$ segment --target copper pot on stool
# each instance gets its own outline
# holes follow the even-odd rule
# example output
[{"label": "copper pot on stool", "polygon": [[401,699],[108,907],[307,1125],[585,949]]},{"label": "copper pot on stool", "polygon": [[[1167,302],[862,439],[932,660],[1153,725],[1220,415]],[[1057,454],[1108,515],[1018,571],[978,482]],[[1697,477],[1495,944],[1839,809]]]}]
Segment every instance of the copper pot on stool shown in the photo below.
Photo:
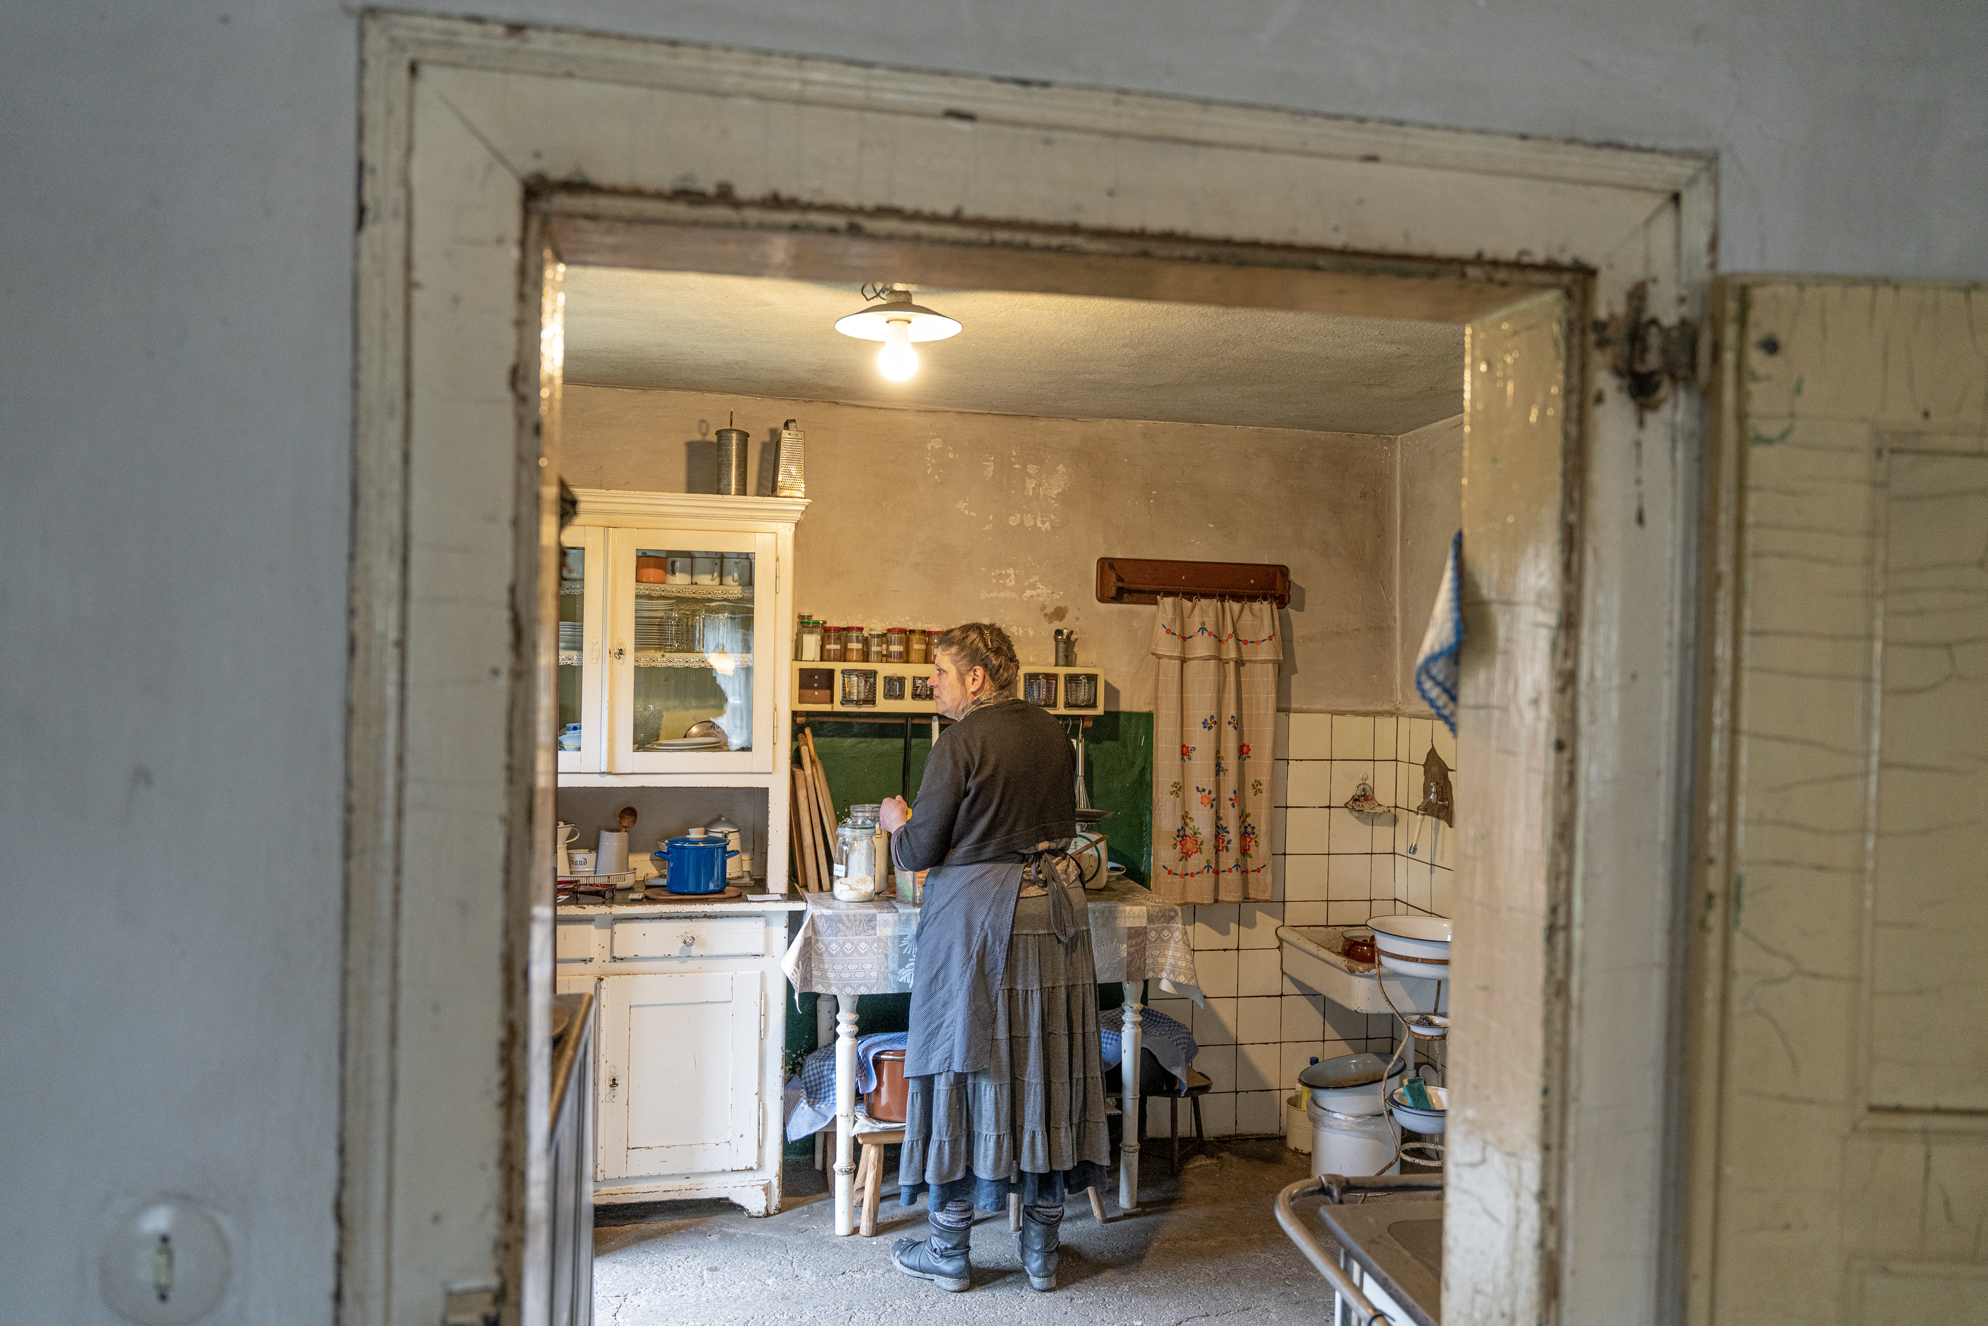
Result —
[{"label": "copper pot on stool", "polygon": [[865,1098],[865,1110],[871,1119],[879,1122],[904,1123],[907,1114],[908,1094],[904,1072],[905,1050],[883,1050],[874,1056],[875,1085]]}]

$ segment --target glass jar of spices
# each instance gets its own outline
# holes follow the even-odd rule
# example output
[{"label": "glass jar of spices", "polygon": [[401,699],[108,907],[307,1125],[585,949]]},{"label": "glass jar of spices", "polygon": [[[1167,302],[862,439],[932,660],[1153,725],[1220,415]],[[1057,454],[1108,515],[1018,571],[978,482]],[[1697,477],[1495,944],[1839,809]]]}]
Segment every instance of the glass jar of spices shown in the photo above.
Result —
[{"label": "glass jar of spices", "polygon": [[887,661],[893,663],[906,663],[910,661],[909,648],[909,630],[903,626],[887,630]]},{"label": "glass jar of spices", "polygon": [[908,639],[908,661],[914,664],[930,664],[930,637],[925,630],[911,630]]},{"label": "glass jar of spices", "polygon": [[863,627],[857,626],[843,628],[844,645],[843,658],[845,662],[867,662],[866,643],[866,635]]},{"label": "glass jar of spices", "polygon": [[842,627],[823,626],[821,630],[820,656],[823,661],[844,662],[844,635]]},{"label": "glass jar of spices", "polygon": [[820,661],[822,657],[822,624],[808,617],[800,618],[796,647],[796,660],[806,662]]},{"label": "glass jar of spices", "polygon": [[883,628],[871,628],[867,631],[868,641],[868,661],[874,663],[888,661],[888,631]]}]

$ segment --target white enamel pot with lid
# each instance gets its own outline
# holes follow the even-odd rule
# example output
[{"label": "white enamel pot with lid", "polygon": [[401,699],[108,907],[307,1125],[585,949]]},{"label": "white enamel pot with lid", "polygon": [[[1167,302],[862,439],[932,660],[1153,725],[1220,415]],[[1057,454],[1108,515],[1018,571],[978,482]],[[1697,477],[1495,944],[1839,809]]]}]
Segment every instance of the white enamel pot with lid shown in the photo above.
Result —
[{"label": "white enamel pot with lid", "polygon": [[1378,963],[1388,970],[1402,975],[1440,980],[1447,979],[1452,935],[1452,922],[1445,918],[1416,915],[1390,915],[1370,918],[1367,924],[1374,931]]}]

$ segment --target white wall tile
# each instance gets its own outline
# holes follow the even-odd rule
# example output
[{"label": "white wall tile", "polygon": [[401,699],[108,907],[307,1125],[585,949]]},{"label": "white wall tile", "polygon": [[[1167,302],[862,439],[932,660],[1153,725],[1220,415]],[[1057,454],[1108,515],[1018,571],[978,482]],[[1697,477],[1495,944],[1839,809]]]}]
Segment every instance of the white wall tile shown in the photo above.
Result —
[{"label": "white wall tile", "polygon": [[1285,827],[1283,844],[1275,849],[1288,854],[1325,853],[1329,850],[1329,826],[1333,811],[1323,808],[1292,808],[1281,812]]},{"label": "white wall tile", "polygon": [[1236,949],[1209,949],[1196,951],[1195,961],[1201,992],[1208,998],[1232,998],[1236,995],[1238,962]]},{"label": "white wall tile", "polygon": [[1284,1053],[1281,1041],[1239,1045],[1236,1050],[1236,1090],[1276,1090],[1282,1084]]},{"label": "white wall tile", "polygon": [[1395,901],[1406,902],[1408,872],[1412,867],[1412,859],[1405,856],[1394,856],[1389,859],[1393,885],[1391,896]]},{"label": "white wall tile", "polygon": [[1274,743],[1276,748],[1272,755],[1280,758],[1288,756],[1290,743],[1290,713],[1280,710],[1275,717],[1274,730],[1275,734]]},{"label": "white wall tile", "polygon": [[1263,902],[1238,903],[1238,947],[1245,949],[1274,949],[1278,943],[1274,932],[1282,922],[1282,904]]},{"label": "white wall tile", "polygon": [[1237,995],[1244,997],[1274,996],[1281,993],[1281,949],[1238,949]]},{"label": "white wall tile", "polygon": [[1431,737],[1435,750],[1453,772],[1458,767],[1456,738],[1442,722],[1432,722]]},{"label": "white wall tile", "polygon": [[1286,924],[1292,926],[1325,926],[1333,923],[1329,920],[1331,903],[1323,901],[1307,901],[1286,903]]},{"label": "white wall tile", "polygon": [[1322,1013],[1325,1025],[1324,1039],[1346,1041],[1364,1040],[1368,1036],[1366,1015],[1349,1009],[1329,999],[1323,999],[1322,1004]]},{"label": "white wall tile", "polygon": [[1211,1092],[1202,1098],[1202,1111],[1205,1131],[1208,1137],[1223,1137],[1235,1135],[1236,1129],[1235,1095],[1231,1093],[1217,1094]]},{"label": "white wall tile", "polygon": [[1243,1136],[1282,1134],[1282,1095],[1275,1091],[1257,1091],[1253,1092],[1238,1092],[1236,1096],[1236,1134]]},{"label": "white wall tile", "polygon": [[1288,768],[1288,799],[1281,804],[1300,806],[1324,806],[1332,804],[1330,784],[1332,762],[1327,760],[1290,761]]},{"label": "white wall tile", "polygon": [[1273,855],[1285,852],[1288,832],[1288,808],[1273,806],[1270,812],[1270,847]]},{"label": "white wall tile", "polygon": [[1402,717],[1397,720],[1394,756],[1397,760],[1406,762],[1416,758],[1416,754],[1412,753],[1413,741],[1413,724],[1418,720],[1408,717]]},{"label": "white wall tile", "polygon": [[1198,1052],[1192,1066],[1212,1079],[1211,1091],[1233,1091],[1236,1071],[1236,1047],[1230,1043],[1214,1044],[1200,1041],[1197,1035]]},{"label": "white wall tile", "polygon": [[1238,903],[1218,903],[1194,906],[1190,931],[1190,943],[1197,950],[1234,949],[1237,945]]},{"label": "white wall tile", "polygon": [[1374,756],[1374,729],[1372,717],[1364,715],[1334,715],[1332,719],[1332,758],[1336,761],[1346,759],[1371,761]]},{"label": "white wall tile", "polygon": [[1194,1006],[1192,1000],[1184,997],[1161,996],[1153,999],[1145,1008],[1150,1012],[1156,1012],[1172,1018],[1183,1025],[1191,1028],[1192,1010]]},{"label": "white wall tile", "polygon": [[1332,733],[1332,715],[1318,713],[1289,714],[1289,742],[1284,752],[1289,759],[1331,759]]},{"label": "white wall tile", "polygon": [[1378,761],[1388,761],[1395,758],[1398,719],[1392,715],[1384,715],[1373,718],[1373,757]]},{"label": "white wall tile", "polygon": [[1189,1100],[1165,1097],[1150,1097],[1145,1102],[1144,1137],[1159,1142],[1159,1147],[1147,1147],[1143,1153],[1145,1166],[1164,1165],[1171,1154],[1171,1139],[1173,1132],[1174,1108],[1178,1110],[1178,1130],[1181,1137],[1191,1142],[1194,1136],[1192,1108]]},{"label": "white wall tile", "polygon": [[1329,829],[1324,847],[1315,849],[1335,854],[1370,854],[1374,850],[1372,826],[1342,806],[1323,812],[1328,818]]},{"label": "white wall tile", "polygon": [[1425,911],[1429,910],[1431,893],[1430,886],[1430,869],[1426,864],[1414,863],[1409,868],[1406,900],[1409,906]]},{"label": "white wall tile", "polygon": [[1330,766],[1331,771],[1328,795],[1329,805],[1342,806],[1355,795],[1359,786],[1363,781],[1371,785],[1374,774],[1374,760],[1335,759]]},{"label": "white wall tile", "polygon": [[1299,1073],[1315,1059],[1322,1061],[1338,1051],[1336,1041],[1330,1043],[1332,1053],[1328,1053],[1329,1043],[1322,1040],[1315,1039],[1310,1041],[1287,1041],[1283,1044],[1284,1064],[1283,1074],[1280,1080],[1282,1089],[1287,1090],[1295,1089]]},{"label": "white wall tile", "polygon": [[1431,747],[1433,730],[1436,725],[1433,719],[1425,718],[1413,718],[1409,720],[1410,737],[1407,753],[1404,758],[1411,763],[1419,767]]},{"label": "white wall tile", "polygon": [[1396,1020],[1392,1014],[1386,1013],[1367,1014],[1367,1034],[1369,1038],[1391,1038],[1396,1026]]},{"label": "white wall tile", "polygon": [[1239,1000],[1232,997],[1209,997],[1203,1006],[1196,1007],[1191,1026],[1192,1033],[1198,1045],[1204,1048],[1234,1044],[1236,1040],[1236,1023],[1239,1016]]},{"label": "white wall tile", "polygon": [[1386,858],[1350,856],[1328,856],[1328,899],[1334,901],[1344,901],[1369,898],[1375,862]]},{"label": "white wall tile", "polygon": [[1319,1041],[1323,1037],[1322,995],[1282,994],[1280,998],[1280,1040],[1287,1043],[1307,1043]]},{"label": "white wall tile", "polygon": [[1282,904],[1286,899],[1285,862],[1287,860],[1286,855],[1274,853],[1271,860],[1271,887],[1270,900]]},{"label": "white wall tile", "polygon": [[1250,1047],[1281,1042],[1281,999],[1275,995],[1268,997],[1248,997],[1240,999],[1236,1040],[1240,1043]]},{"label": "white wall tile", "polygon": [[1352,925],[1364,923],[1373,913],[1371,901],[1328,902],[1328,925]]},{"label": "white wall tile", "polygon": [[1453,872],[1439,868],[1432,873],[1430,910],[1440,917],[1454,917],[1454,900],[1452,886],[1454,876]]},{"label": "white wall tile", "polygon": [[1273,807],[1282,807],[1290,804],[1288,794],[1289,761],[1281,759],[1272,761],[1272,792],[1271,803]]},{"label": "white wall tile", "polygon": [[1282,858],[1285,902],[1325,901],[1328,897],[1329,855],[1289,855]]}]

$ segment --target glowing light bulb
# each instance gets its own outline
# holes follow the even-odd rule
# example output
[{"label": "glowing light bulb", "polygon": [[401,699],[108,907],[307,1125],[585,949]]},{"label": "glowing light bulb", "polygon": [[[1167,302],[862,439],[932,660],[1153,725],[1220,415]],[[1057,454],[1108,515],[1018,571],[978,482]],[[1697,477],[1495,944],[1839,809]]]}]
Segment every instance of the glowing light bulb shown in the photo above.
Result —
[{"label": "glowing light bulb", "polygon": [[877,357],[878,368],[885,377],[894,381],[905,381],[914,375],[919,365],[919,358],[909,341],[909,320],[893,319],[888,322],[885,342]]}]

